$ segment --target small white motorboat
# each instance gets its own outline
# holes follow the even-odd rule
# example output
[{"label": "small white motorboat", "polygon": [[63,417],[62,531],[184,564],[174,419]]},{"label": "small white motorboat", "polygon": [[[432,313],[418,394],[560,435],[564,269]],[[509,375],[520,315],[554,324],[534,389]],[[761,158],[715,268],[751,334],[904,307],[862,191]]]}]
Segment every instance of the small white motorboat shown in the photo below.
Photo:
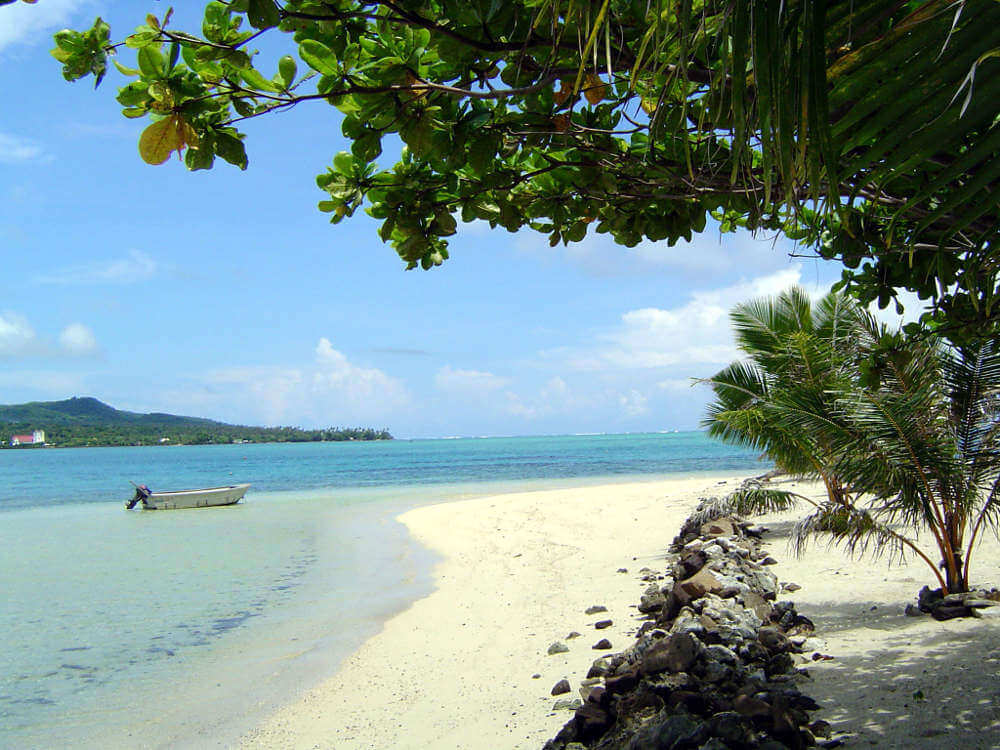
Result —
[{"label": "small white motorboat", "polygon": [[145,485],[137,485],[133,482],[136,489],[135,495],[124,505],[129,511],[141,502],[143,509],[152,510],[181,509],[232,505],[238,503],[244,496],[250,485],[249,483],[209,488],[172,491],[152,491]]}]

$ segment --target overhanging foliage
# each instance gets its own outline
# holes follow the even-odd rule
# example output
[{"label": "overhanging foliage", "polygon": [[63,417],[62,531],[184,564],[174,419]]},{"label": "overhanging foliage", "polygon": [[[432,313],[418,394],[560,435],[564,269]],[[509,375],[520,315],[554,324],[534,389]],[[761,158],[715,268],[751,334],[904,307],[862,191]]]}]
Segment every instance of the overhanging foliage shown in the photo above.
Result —
[{"label": "overhanging foliage", "polygon": [[[999,318],[996,251],[1000,132],[996,127],[1000,6],[995,0],[644,0],[396,1],[236,0],[208,3],[200,34],[173,29],[169,17],[151,17],[123,42],[136,55],[118,70],[135,79],[118,92],[125,116],[153,118],[139,145],[143,157],[157,164],[186,148],[185,162],[190,169],[211,168],[217,156],[244,169],[248,164],[239,122],[307,102],[328,102],[343,112],[342,131],[352,144],[317,181],[329,197],[319,204],[335,224],[365,205],[407,266],[430,268],[448,257],[447,240],[461,221],[483,220],[512,231],[526,226],[549,235],[551,243],[580,241],[592,228],[629,247],[645,239],[676,242],[704,229],[714,215],[724,228],[783,230],[810,251],[845,262],[845,278],[866,301],[888,304],[897,289],[906,288],[939,302],[940,316],[956,338],[978,335]],[[54,52],[68,79],[104,74],[110,45],[108,26],[99,20],[88,32],[59,32]],[[267,69],[253,50],[259,36],[287,32],[289,53]],[[382,148],[394,134],[407,145],[396,164],[383,169]]]}]

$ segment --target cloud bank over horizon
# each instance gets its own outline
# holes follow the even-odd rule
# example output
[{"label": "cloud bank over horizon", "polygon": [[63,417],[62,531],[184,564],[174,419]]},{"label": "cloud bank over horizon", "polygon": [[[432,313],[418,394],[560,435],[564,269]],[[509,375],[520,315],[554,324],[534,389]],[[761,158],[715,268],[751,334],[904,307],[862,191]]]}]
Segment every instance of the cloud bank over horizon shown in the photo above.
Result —
[{"label": "cloud bank over horizon", "polygon": [[[605,425],[609,429],[695,427],[709,390],[691,387],[695,377],[707,377],[739,356],[729,328],[729,311],[736,303],[757,296],[775,294],[802,280],[799,268],[789,268],[715,288],[693,289],[673,306],[627,309],[603,325],[575,332],[561,348],[537,351],[495,369],[468,368],[453,361],[436,364],[428,385],[407,376],[405,360],[387,369],[363,364],[334,346],[330,337],[321,337],[313,349],[313,363],[299,366],[270,363],[215,369],[194,377],[199,386],[169,394],[173,410],[203,412],[220,419],[276,425],[287,424],[315,428],[347,423],[389,427],[405,435],[452,434],[449,425],[468,425],[460,434],[505,434],[574,431]],[[816,284],[808,290],[817,295],[825,291]],[[475,425],[506,425],[479,430]],[[463,423],[455,414],[473,415]]]}]

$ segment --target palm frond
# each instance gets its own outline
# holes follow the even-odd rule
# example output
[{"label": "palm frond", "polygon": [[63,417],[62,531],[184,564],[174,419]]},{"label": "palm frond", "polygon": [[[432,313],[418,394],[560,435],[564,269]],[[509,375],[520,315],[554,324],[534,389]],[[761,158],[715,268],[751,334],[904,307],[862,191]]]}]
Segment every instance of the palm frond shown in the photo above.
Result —
[{"label": "palm frond", "polygon": [[788,510],[803,501],[810,501],[807,497],[795,492],[746,483],[725,497],[725,501],[730,512],[740,515],[757,515]]},{"label": "palm frond", "polygon": [[738,345],[745,351],[758,358],[781,353],[785,344],[785,337],[794,331],[811,330],[811,307],[807,293],[800,287],[794,287],[773,298],[759,298],[737,305],[730,315]]},{"label": "palm frond", "polygon": [[974,520],[966,554],[966,560],[971,559],[976,543],[982,540],[981,530],[986,529],[991,530],[995,537],[1000,537],[1000,475],[995,475],[992,481],[985,486],[977,488],[985,499]]},{"label": "palm frond", "polygon": [[824,504],[795,524],[792,531],[791,542],[796,554],[803,554],[810,540],[821,534],[828,535],[832,544],[843,547],[850,555],[864,556],[869,554],[876,559],[886,555],[891,562],[904,562],[907,548],[900,535],[888,526],[880,522],[866,511],[839,505]]},{"label": "palm frond", "polygon": [[987,340],[977,347],[951,351],[949,356],[944,358],[942,370],[951,408],[951,418],[955,428],[959,452],[967,463],[973,478],[983,470],[989,470],[1000,464],[1000,432],[997,418],[1000,405],[1000,348],[994,340]]}]

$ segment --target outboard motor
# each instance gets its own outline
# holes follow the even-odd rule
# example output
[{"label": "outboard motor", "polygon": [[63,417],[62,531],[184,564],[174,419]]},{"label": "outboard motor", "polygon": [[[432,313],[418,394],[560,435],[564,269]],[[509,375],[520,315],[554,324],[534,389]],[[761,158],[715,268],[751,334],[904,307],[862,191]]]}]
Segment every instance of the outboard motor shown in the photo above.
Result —
[{"label": "outboard motor", "polygon": [[131,510],[141,501],[144,505],[146,498],[152,493],[146,485],[140,486],[136,484],[136,491],[133,498],[126,502],[125,507],[126,510]]}]

